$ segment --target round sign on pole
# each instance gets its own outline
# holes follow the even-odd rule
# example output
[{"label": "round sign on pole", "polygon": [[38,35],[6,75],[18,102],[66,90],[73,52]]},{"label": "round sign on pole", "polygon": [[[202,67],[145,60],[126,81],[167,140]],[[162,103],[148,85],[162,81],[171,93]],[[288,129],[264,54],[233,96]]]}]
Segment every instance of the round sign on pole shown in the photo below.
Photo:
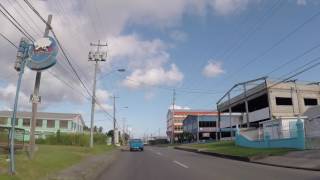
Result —
[{"label": "round sign on pole", "polygon": [[34,42],[34,45],[30,53],[30,54],[27,65],[31,70],[37,71],[41,71],[49,68],[56,64],[56,58],[58,51],[58,49],[56,41],[51,37],[44,37]]}]

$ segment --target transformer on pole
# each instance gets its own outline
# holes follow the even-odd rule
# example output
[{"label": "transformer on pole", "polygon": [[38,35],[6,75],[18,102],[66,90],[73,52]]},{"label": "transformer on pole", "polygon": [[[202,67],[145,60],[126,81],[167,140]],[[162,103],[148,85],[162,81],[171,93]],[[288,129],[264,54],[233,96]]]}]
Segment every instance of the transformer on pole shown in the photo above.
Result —
[{"label": "transformer on pole", "polygon": [[107,44],[100,44],[100,40],[99,39],[98,44],[90,43],[90,46],[95,46],[97,47],[97,51],[94,52],[90,51],[88,55],[88,60],[91,61],[95,61],[94,76],[93,90],[92,97],[91,117],[90,128],[90,146],[92,149],[93,145],[93,134],[94,118],[96,99],[96,83],[97,79],[96,77],[98,66],[98,62],[101,61],[106,61],[107,52],[100,52],[100,47],[105,46],[107,46]]}]

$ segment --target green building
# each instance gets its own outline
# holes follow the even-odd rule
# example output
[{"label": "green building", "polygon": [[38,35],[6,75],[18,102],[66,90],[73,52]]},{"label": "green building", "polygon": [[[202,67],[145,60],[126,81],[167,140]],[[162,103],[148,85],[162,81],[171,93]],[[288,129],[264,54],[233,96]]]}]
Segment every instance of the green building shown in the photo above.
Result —
[{"label": "green building", "polygon": [[[55,133],[59,130],[64,133],[79,133],[83,132],[83,128],[85,124],[81,114],[65,113],[56,113],[42,112],[38,112],[37,115],[35,135],[36,135],[36,138],[45,138],[46,135]],[[21,128],[25,130],[25,135],[24,140],[29,142],[29,135],[31,124],[31,118],[32,112],[17,112],[17,119],[15,122],[16,128]],[[12,111],[0,111],[0,127],[11,127],[11,123]]]}]

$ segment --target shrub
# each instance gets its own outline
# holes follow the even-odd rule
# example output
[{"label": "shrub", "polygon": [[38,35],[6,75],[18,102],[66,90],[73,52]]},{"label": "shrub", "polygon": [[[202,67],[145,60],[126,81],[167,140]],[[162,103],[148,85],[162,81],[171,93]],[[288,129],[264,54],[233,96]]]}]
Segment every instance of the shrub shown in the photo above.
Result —
[{"label": "shrub", "polygon": [[[41,139],[37,139],[36,142],[38,144],[58,145],[69,145],[84,146],[88,146],[90,141],[90,136],[89,134],[79,133],[61,133],[59,130],[56,134],[46,135],[46,137]],[[106,144],[107,140],[107,135],[100,133],[95,133],[94,136],[94,143],[97,144]]]}]

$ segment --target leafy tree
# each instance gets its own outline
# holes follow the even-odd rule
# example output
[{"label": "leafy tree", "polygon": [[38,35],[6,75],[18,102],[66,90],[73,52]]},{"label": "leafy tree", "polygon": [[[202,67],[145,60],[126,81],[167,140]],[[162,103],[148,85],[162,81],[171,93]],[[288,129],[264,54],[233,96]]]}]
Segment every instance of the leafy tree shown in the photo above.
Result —
[{"label": "leafy tree", "polygon": [[98,130],[99,133],[102,133],[103,131],[103,127],[101,125]]},{"label": "leafy tree", "polygon": [[114,132],[113,134],[113,130],[109,130],[107,133],[107,137],[108,136],[112,138],[113,138]]}]

